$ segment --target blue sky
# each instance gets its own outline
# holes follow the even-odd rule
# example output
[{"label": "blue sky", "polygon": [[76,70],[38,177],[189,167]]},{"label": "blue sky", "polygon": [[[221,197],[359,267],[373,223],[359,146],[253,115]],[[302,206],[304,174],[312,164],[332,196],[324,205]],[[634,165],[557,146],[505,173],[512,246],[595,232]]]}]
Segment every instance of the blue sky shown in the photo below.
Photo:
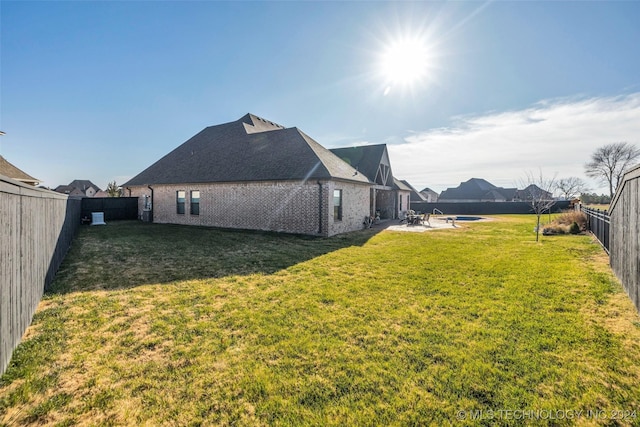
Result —
[{"label": "blue sky", "polygon": [[[235,120],[250,112],[288,127],[298,127],[327,148],[364,144],[388,143],[394,174],[420,188],[427,186],[440,191],[473,177],[484,178],[497,185],[516,186],[530,171],[581,177],[602,193],[603,186],[584,177],[583,166],[596,147],[622,140],[640,145],[640,2],[124,2],[0,2],[0,129],[7,134],[0,138],[0,154],[51,188],[75,179],[89,179],[104,189],[108,181],[124,182],[205,127]],[[427,48],[428,58],[423,78],[408,85],[391,84],[381,73],[381,54],[396,40],[409,37],[419,38]]]}]

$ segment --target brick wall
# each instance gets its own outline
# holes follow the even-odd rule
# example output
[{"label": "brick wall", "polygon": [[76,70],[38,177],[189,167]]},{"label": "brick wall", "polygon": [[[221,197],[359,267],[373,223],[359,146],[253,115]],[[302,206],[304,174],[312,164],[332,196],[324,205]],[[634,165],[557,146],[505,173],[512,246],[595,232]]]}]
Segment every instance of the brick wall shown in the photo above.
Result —
[{"label": "brick wall", "polygon": [[[270,181],[264,182],[220,183],[208,184],[153,185],[153,221],[157,223],[166,223],[209,226],[228,228],[251,229],[326,236],[362,228],[362,223],[369,210],[369,186],[329,181],[322,181],[322,196],[317,182],[300,182]],[[343,189],[343,221],[333,221],[333,188]],[[144,199],[143,195],[151,196],[151,190],[145,187],[131,187],[131,195],[139,198],[138,209],[141,217]],[[200,191],[200,215],[190,215],[191,191]],[[178,214],[176,206],[176,193],[181,190],[186,192],[185,214]],[[319,204],[322,198],[322,212]]]},{"label": "brick wall", "polygon": [[[329,199],[326,205],[330,208],[328,213],[329,223],[329,235],[332,235],[362,229],[364,226],[363,222],[366,217],[370,215],[370,186],[338,181],[331,181],[327,183]],[[337,189],[342,190],[343,205],[342,220],[338,221],[334,220],[333,197],[333,190]]]}]

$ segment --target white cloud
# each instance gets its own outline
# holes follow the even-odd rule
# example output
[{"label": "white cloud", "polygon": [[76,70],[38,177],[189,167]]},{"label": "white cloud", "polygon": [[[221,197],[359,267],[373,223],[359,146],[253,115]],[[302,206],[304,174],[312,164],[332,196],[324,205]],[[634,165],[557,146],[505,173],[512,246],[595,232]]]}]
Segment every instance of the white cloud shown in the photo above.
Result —
[{"label": "white cloud", "polygon": [[414,133],[404,138],[405,144],[388,146],[395,176],[406,179],[416,187],[422,188],[427,186],[438,191],[457,186],[461,182],[473,178],[483,178],[496,185],[514,187],[524,178],[527,171],[541,171],[550,177],[557,173],[559,177],[577,176],[583,178],[598,192],[605,192],[604,186],[597,182],[587,180],[584,174],[584,165],[597,147],[614,142],[624,141],[636,144],[640,143],[640,92],[622,96],[575,99],[559,99],[542,101],[524,110],[454,118],[455,126]]}]

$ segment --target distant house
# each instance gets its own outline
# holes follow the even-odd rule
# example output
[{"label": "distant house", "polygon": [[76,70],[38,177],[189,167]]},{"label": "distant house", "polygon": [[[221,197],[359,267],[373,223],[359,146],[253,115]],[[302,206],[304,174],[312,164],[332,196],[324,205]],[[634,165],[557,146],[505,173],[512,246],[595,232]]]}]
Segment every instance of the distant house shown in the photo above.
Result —
[{"label": "distant house", "polygon": [[518,201],[546,200],[553,200],[554,198],[552,193],[544,190],[534,184],[532,184],[521,190],[517,190],[514,199]]},{"label": "distant house", "polygon": [[125,195],[139,197],[139,216],[155,222],[243,229],[268,230],[311,235],[328,236],[363,228],[363,219],[371,214],[372,183],[368,177],[344,161],[297,128],[287,128],[252,114],[248,114],[233,122],[207,127],[124,184]]},{"label": "distant house", "polygon": [[518,190],[515,188],[504,188],[496,186],[483,179],[474,178],[462,183],[457,188],[449,188],[441,193],[437,200],[440,202],[507,202],[515,200]]},{"label": "distant house", "polygon": [[54,189],[54,191],[71,196],[84,197],[107,197],[107,194],[100,189],[99,187],[88,180],[73,180],[70,184],[66,185],[60,185]]},{"label": "distant house", "polygon": [[393,175],[386,144],[370,145],[331,149],[331,152],[356,169],[358,173],[369,178],[372,185],[370,198],[371,202],[371,210],[373,214],[379,213],[381,219],[390,219],[403,218],[410,206],[410,197],[411,189],[395,179]]},{"label": "distant house", "polygon": [[420,191],[420,192],[425,199],[426,202],[433,203],[438,201],[439,195],[438,193],[431,189],[427,187]]},{"label": "distant house", "polygon": [[2,156],[0,156],[0,174],[12,179],[22,182],[29,185],[36,186],[41,182],[39,180],[31,176],[17,167],[12,164],[8,161]]}]

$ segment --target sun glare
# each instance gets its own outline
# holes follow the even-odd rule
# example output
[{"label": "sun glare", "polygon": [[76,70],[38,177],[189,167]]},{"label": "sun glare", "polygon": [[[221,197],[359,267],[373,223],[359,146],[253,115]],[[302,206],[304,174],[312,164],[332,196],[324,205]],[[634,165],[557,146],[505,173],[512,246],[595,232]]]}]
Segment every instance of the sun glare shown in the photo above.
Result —
[{"label": "sun glare", "polygon": [[423,82],[428,77],[428,73],[431,66],[432,56],[429,48],[426,42],[422,39],[417,37],[411,38],[406,37],[395,40],[387,44],[380,55],[380,72],[386,83],[385,95],[395,86],[401,86],[407,88]]}]

